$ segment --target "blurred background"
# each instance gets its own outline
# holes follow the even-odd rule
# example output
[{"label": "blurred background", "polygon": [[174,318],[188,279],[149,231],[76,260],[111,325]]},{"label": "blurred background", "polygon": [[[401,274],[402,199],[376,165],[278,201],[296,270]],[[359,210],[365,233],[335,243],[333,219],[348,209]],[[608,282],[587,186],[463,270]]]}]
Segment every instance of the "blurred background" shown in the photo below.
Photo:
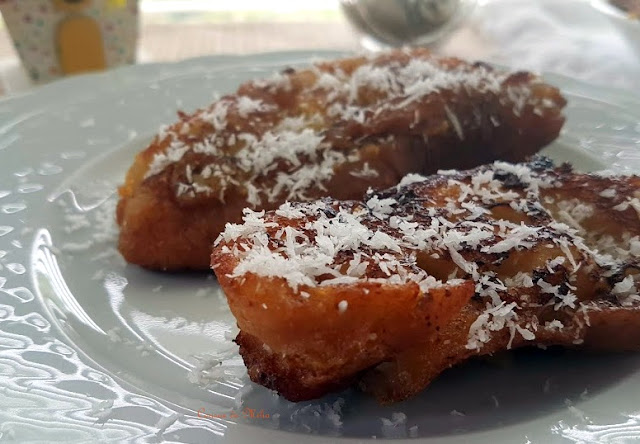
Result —
[{"label": "blurred background", "polygon": [[[451,29],[436,39],[432,46],[436,52],[468,58],[486,60],[541,71],[552,71],[611,86],[637,90],[640,86],[640,33],[627,33],[625,20],[640,29],[640,21],[636,18],[615,18],[587,0],[478,0]],[[136,52],[137,63],[178,61],[193,57],[221,54],[243,54],[269,51],[326,49],[352,51],[363,50],[363,35],[348,22],[338,0],[140,0],[138,7],[139,15],[138,42]],[[12,19],[14,28],[24,29],[40,18],[19,9],[38,3],[41,13],[51,1],[55,9],[69,0],[0,0],[5,22],[0,23],[0,94],[16,93],[31,88],[30,71],[23,68],[9,33]],[[114,8],[126,5],[128,0],[104,0]],[[377,0],[377,4],[390,5],[397,0]]]}]

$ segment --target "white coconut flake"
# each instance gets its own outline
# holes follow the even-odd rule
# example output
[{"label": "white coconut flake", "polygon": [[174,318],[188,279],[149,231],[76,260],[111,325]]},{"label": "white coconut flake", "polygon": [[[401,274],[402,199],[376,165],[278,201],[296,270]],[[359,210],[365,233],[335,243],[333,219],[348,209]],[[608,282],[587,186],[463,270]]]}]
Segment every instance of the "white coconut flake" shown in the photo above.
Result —
[{"label": "white coconut flake", "polygon": [[[587,310],[575,295],[576,272],[582,267],[605,266],[606,277],[613,277],[617,260],[589,248],[580,228],[555,220],[539,226],[493,219],[488,210],[496,205],[510,204],[512,211],[545,215],[546,210],[541,204],[541,191],[557,185],[552,173],[541,173],[526,166],[496,162],[492,166],[481,168],[467,177],[464,172],[453,172],[444,185],[457,192],[438,206],[424,206],[419,214],[406,214],[406,207],[385,193],[368,192],[364,203],[343,209],[338,202],[325,201],[306,204],[283,204],[274,214],[281,219],[273,219],[262,213],[246,212],[244,224],[229,224],[217,242],[235,242],[225,247],[227,254],[235,254],[238,264],[230,276],[239,278],[248,273],[284,279],[292,289],[365,284],[417,285],[424,294],[443,285],[462,285],[461,277],[474,280],[476,296],[484,303],[484,309],[469,328],[466,349],[480,351],[492,338],[494,333],[505,329],[509,337],[507,348],[535,340],[536,330],[560,331],[569,327],[559,320],[552,320],[541,326],[524,309],[536,304],[537,295],[551,295],[549,305],[566,312]],[[546,259],[538,268],[501,279],[476,258],[478,253],[495,255],[496,266],[516,251],[530,250]],[[449,261],[456,265],[446,284],[419,267],[417,256]],[[615,285],[612,291],[622,305],[637,304],[640,299],[632,276],[628,276]],[[577,225],[594,214],[594,208],[573,198],[559,204]],[[615,250],[621,242],[640,255],[640,238],[624,232],[621,240],[605,240],[614,244],[608,249]],[[421,175],[408,175],[397,188],[426,180]],[[561,255],[545,256],[545,248],[561,250]],[[519,183],[514,187],[506,186],[505,174],[510,182],[515,175]],[[348,308],[347,301],[341,301],[337,308],[341,314]],[[568,277],[557,285],[549,284],[566,272]],[[518,296],[518,302],[503,297],[507,294]],[[302,300],[309,297],[308,291],[299,291]],[[598,264],[590,264],[584,258],[593,257]],[[585,311],[584,322],[589,324]]]},{"label": "white coconut flake", "polygon": [[381,199],[376,195],[375,195],[366,202],[368,208],[372,210],[373,214],[381,218],[385,218],[387,214],[391,214],[394,210],[394,205],[397,203],[395,199],[389,198]]},{"label": "white coconut flake", "polygon": [[612,294],[615,295],[621,305],[626,306],[630,306],[640,301],[640,296],[635,283],[633,275],[627,275],[623,280],[618,282],[613,286],[612,290]]},{"label": "white coconut flake", "polygon": [[565,328],[564,324],[560,321],[556,319],[552,321],[547,321],[544,326],[545,329],[553,331],[559,331]]},{"label": "white coconut flake", "polygon": [[239,115],[246,118],[250,114],[258,112],[263,112],[268,111],[270,107],[262,102],[261,100],[257,100],[246,96],[239,96],[236,104],[238,111]]},{"label": "white coconut flake", "polygon": [[74,253],[86,251],[92,247],[95,243],[90,239],[83,242],[66,242],[61,246],[61,250],[65,252]]},{"label": "white coconut flake", "polygon": [[365,179],[375,178],[379,176],[379,174],[377,170],[373,169],[370,167],[368,162],[365,162],[361,170],[351,171],[349,174],[353,176],[358,178]]},{"label": "white coconut flake", "polygon": [[[160,128],[155,142],[166,148],[155,154],[145,177],[156,175],[172,164],[181,161],[187,152],[204,153],[213,157],[213,166],[222,158],[234,165],[233,170],[216,175],[209,168],[201,174],[204,181],[214,177],[220,181],[215,186],[197,181],[190,190],[176,186],[179,197],[193,197],[199,193],[218,195],[222,201],[228,185],[244,188],[248,182],[258,189],[249,191],[250,205],[260,205],[257,196],[266,196],[271,203],[284,196],[298,200],[305,200],[309,190],[313,188],[324,190],[327,180],[331,178],[337,165],[358,164],[360,160],[358,151],[346,152],[333,149],[325,143],[317,128],[325,127],[327,118],[364,124],[384,111],[404,108],[432,94],[444,91],[476,91],[480,94],[494,94],[504,89],[503,82],[509,74],[480,66],[464,64],[452,66],[435,58],[411,57],[407,63],[378,64],[376,58],[369,59],[348,75],[339,69],[330,72],[319,64],[308,70],[315,78],[302,93],[322,89],[327,102],[322,104],[323,110],[314,115],[298,117],[282,116],[265,134],[239,133],[234,125],[237,119],[261,122],[261,113],[273,111],[275,107],[269,101],[243,95],[229,96],[217,100],[212,106],[195,114],[190,121]],[[252,86],[271,94],[292,89],[291,74],[278,73],[267,79],[253,81]],[[525,104],[535,100],[529,87],[508,86],[505,106],[520,110]],[[464,127],[454,106],[446,105],[444,111],[452,131],[461,140],[465,138]],[[189,142],[192,120],[199,120],[212,125],[213,131],[196,142]],[[379,173],[364,161],[361,169],[349,171],[352,176],[363,179],[378,177]],[[361,98],[364,91],[378,91],[380,99],[363,105]],[[261,181],[277,169],[278,173],[274,183]],[[426,118],[416,111],[414,126]],[[226,145],[234,148],[232,156],[222,150]],[[554,107],[555,102],[544,99]]]},{"label": "white coconut flake", "polygon": [[155,426],[158,429],[157,434],[162,434],[172,425],[180,418],[180,414],[174,412],[172,415],[166,416],[161,417]]},{"label": "white coconut flake", "polygon": [[599,196],[607,198],[613,198],[617,195],[617,191],[613,188],[608,188],[610,189],[606,189],[599,193]]},{"label": "white coconut flake", "polygon": [[290,202],[287,201],[283,204],[277,209],[275,210],[275,214],[279,216],[288,218],[289,219],[299,219],[305,216],[304,212],[298,209],[293,208]]},{"label": "white coconut flake", "polygon": [[89,412],[89,415],[98,419],[98,421],[107,421],[111,416],[113,411],[113,407],[114,401],[110,399],[108,400],[103,400],[93,403],[91,408]]},{"label": "white coconut flake", "polygon": [[419,174],[411,173],[406,175],[401,179],[401,180],[396,187],[398,191],[402,188],[409,185],[425,181],[427,179],[426,177]]},{"label": "white coconut flake", "polygon": [[384,427],[397,427],[406,424],[407,418],[406,414],[402,412],[393,412],[391,419],[385,418],[381,418],[382,423]]},{"label": "white coconut flake", "polygon": [[511,278],[506,278],[504,281],[505,285],[509,287],[517,287],[530,288],[535,285],[533,282],[531,275],[523,272],[519,272]]},{"label": "white coconut flake", "polygon": [[109,329],[106,333],[110,341],[114,343],[119,343],[123,342],[123,340],[121,334],[121,328],[119,327],[112,327],[114,328]]}]

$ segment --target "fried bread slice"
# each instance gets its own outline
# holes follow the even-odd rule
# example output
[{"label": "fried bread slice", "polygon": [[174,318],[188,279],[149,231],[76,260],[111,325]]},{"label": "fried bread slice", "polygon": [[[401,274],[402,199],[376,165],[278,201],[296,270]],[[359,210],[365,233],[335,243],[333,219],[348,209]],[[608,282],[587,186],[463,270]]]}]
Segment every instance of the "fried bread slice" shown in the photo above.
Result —
[{"label": "fried bread slice", "polygon": [[[467,171],[443,171],[427,178],[416,175],[407,176],[396,188],[368,194],[363,202],[327,200],[308,204],[287,205],[265,214],[248,213],[243,225],[230,224],[222,234],[212,256],[212,264],[241,330],[237,340],[252,380],[280,392],[287,400],[311,399],[354,380],[384,403],[399,401],[418,393],[445,369],[471,357],[528,345],[558,345],[606,350],[640,350],[640,308],[638,258],[640,254],[640,178],[635,176],[613,177],[574,173],[567,164],[555,169],[546,158],[526,164],[495,163]],[[437,295],[441,288],[473,286],[473,294],[455,314],[449,314],[459,304],[449,304],[445,324],[439,324],[418,342],[401,339],[384,359],[332,386],[330,378],[314,386],[315,379],[304,379],[308,371],[316,378],[324,376],[322,366],[309,367],[304,346],[284,353],[289,338],[272,347],[273,335],[265,332],[261,315],[240,308],[259,305],[264,298],[285,298],[303,306],[331,301],[333,309],[305,322],[318,338],[329,338],[333,320],[350,313],[352,325],[370,328],[358,319],[365,303],[351,307],[351,298],[358,297],[365,301],[371,281],[400,282],[407,277],[406,263],[427,284],[425,294]],[[349,335],[331,337],[328,357],[347,349],[345,365],[376,349],[375,339],[358,353],[349,347]],[[268,322],[284,334],[296,338],[296,328],[289,328],[298,311],[281,305]],[[344,285],[350,286],[343,314],[334,303]],[[380,317],[386,316],[385,304],[395,305],[399,292],[374,308]],[[307,344],[316,354],[325,344]],[[413,314],[411,303],[404,308]],[[380,248],[371,251],[370,243]],[[279,288],[270,284],[277,279]]]},{"label": "fried bread slice", "polygon": [[[315,204],[310,212],[304,213],[286,204],[268,216],[246,210],[243,225],[228,225],[223,235],[226,242],[215,255],[214,267],[242,332],[237,339],[250,354],[244,356],[246,362],[253,360],[260,364],[248,367],[252,379],[277,390],[289,400],[310,399],[351,384],[362,371],[390,359],[408,344],[422,344],[462,308],[473,294],[472,282],[455,280],[442,284],[416,266],[415,257],[400,245],[399,233],[387,233],[382,223],[372,218],[361,218],[369,210],[359,202],[348,202],[344,207],[327,203]],[[377,266],[360,261],[363,256],[377,258]],[[296,239],[314,240],[302,248],[294,245]],[[254,239],[264,245],[251,248],[248,239]],[[274,246],[277,251],[290,251],[283,255],[271,253]],[[394,277],[390,279],[388,267],[392,267]],[[261,371],[266,365],[271,370]],[[238,254],[245,259],[240,263]]]},{"label": "fried bread slice", "polygon": [[208,107],[189,115],[181,114],[178,122],[161,130],[148,147],[137,156],[120,191],[117,218],[120,227],[119,250],[127,261],[150,268],[169,269],[207,269],[211,244],[227,222],[240,222],[243,208],[275,209],[286,200],[310,201],[327,196],[342,200],[360,199],[368,187],[383,188],[395,185],[406,173],[433,173],[440,168],[469,168],[498,159],[518,162],[556,139],[564,121],[562,110],[566,102],[558,90],[528,72],[505,72],[481,63],[469,63],[453,58],[439,58],[420,48],[326,62],[301,70],[288,69],[270,79],[244,83],[235,94],[224,96]]}]

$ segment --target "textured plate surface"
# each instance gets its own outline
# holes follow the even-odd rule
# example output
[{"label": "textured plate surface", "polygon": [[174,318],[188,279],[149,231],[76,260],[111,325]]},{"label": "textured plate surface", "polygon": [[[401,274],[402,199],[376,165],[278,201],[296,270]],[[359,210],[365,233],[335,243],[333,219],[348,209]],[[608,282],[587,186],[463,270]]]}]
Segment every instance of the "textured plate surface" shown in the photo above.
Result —
[{"label": "textured plate surface", "polygon": [[[0,440],[60,442],[138,439],[149,441],[212,442],[331,442],[344,438],[417,438],[424,443],[559,442],[621,442],[640,437],[640,355],[592,355],[573,352],[519,351],[505,358],[470,363],[446,373],[417,398],[389,407],[381,407],[353,390],[312,402],[292,404],[249,382],[233,342],[235,323],[210,274],[160,274],[126,265],[115,250],[117,231],[114,223],[115,191],[132,159],[161,124],[173,122],[176,109],[192,110],[212,102],[214,94],[233,91],[240,82],[332,53],[277,53],[256,56],[203,58],[177,64],[135,66],[103,74],[68,79],[0,102],[0,375]],[[544,151],[557,160],[569,161],[582,170],[608,169],[618,172],[640,172],[640,103],[628,95],[549,75],[546,80],[561,87],[569,100],[567,125],[560,139]]]}]

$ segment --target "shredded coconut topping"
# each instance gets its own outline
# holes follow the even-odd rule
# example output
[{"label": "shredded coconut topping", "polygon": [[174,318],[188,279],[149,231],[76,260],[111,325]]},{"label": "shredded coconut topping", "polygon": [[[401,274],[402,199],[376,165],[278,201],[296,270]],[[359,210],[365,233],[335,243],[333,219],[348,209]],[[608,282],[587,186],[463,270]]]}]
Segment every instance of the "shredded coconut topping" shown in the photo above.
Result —
[{"label": "shredded coconut topping", "polygon": [[[511,74],[481,65],[441,59],[418,50],[398,58],[375,57],[361,60],[348,73],[336,64],[318,64],[307,70],[310,76],[302,82],[295,70],[289,70],[265,80],[257,80],[241,86],[237,94],[221,97],[213,105],[190,116],[182,114],[177,124],[162,127],[152,145],[153,156],[144,179],[157,175],[176,163],[194,165],[194,168],[185,168],[180,180],[175,183],[176,196],[183,199],[195,199],[201,196],[218,199],[223,202],[230,195],[243,197],[253,209],[287,199],[308,200],[319,196],[314,190],[324,191],[339,167],[355,178],[372,181],[380,176],[380,172],[360,156],[367,144],[338,147],[345,136],[341,132],[331,135],[334,126],[352,125],[376,127],[376,120],[388,112],[402,113],[410,107],[415,108],[415,125],[427,118],[420,113],[420,104],[432,95],[447,92],[485,96],[501,94],[506,106],[521,111],[525,106],[544,107],[543,99],[532,94],[530,86],[540,81],[532,76],[528,81],[504,85]],[[453,102],[443,107],[443,121],[461,141],[467,136]],[[281,103],[283,94],[289,94],[295,103],[285,106]],[[393,133],[379,139],[382,143],[395,144]],[[420,175],[406,177],[402,187],[420,179]],[[367,133],[357,133],[358,140],[365,140]],[[372,133],[374,139],[380,135]]]},{"label": "shredded coconut topping", "polygon": [[[640,252],[638,236],[627,235],[626,243],[634,246],[626,256],[613,257],[598,251],[598,246],[580,235],[585,231],[553,219],[552,213],[567,212],[580,227],[594,216],[595,209],[577,197],[571,201],[545,198],[556,194],[563,186],[563,169],[553,170],[544,159],[529,164],[514,165],[498,162],[466,172],[453,172],[431,178],[410,175],[395,188],[381,192],[369,192],[362,203],[327,200],[304,204],[285,203],[272,213],[245,211],[243,224],[229,224],[215,243],[225,242],[224,248],[239,261],[231,276],[239,279],[247,273],[282,278],[305,300],[312,296],[308,288],[376,282],[398,285],[416,283],[424,294],[445,284],[434,275],[449,276],[446,285],[458,285],[465,279],[475,282],[475,295],[472,301],[481,313],[470,326],[467,349],[480,350],[498,331],[505,330],[509,333],[508,347],[535,339],[539,328],[550,333],[568,328],[561,319],[553,319],[540,326],[530,310],[545,306],[552,307],[552,313],[571,311],[579,318],[575,341],[581,341],[580,333],[589,322],[588,311],[595,308],[581,300],[575,282],[593,275],[596,270],[611,281],[611,297],[621,306],[640,305],[638,286],[640,274],[619,275],[620,270]],[[621,183],[611,179],[600,179],[609,181],[607,189],[614,189]],[[347,311],[348,301],[338,303],[339,314]],[[513,263],[522,269],[500,269]]]}]

